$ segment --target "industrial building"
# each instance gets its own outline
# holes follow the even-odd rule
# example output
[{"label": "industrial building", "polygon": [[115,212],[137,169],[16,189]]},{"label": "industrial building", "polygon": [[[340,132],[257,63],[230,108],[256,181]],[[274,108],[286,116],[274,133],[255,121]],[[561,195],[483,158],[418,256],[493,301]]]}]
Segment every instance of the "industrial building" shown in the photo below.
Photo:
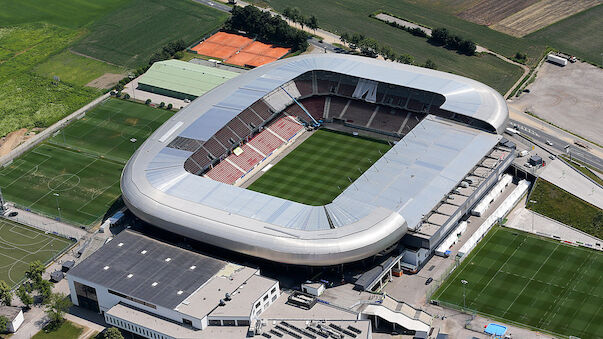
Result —
[{"label": "industrial building", "polygon": [[[419,268],[471,208],[497,181],[515,156],[515,150],[500,141],[508,118],[507,106],[502,96],[488,86],[466,78],[433,70],[356,56],[330,55],[308,55],[281,60],[250,71],[208,92],[183,109],[154,133],[128,162],[122,175],[121,186],[125,203],[136,216],[158,227],[227,249],[278,262],[314,266],[336,265],[364,259],[390,248],[401,240],[406,249],[401,258],[410,267]],[[255,192],[208,177],[205,173],[220,163],[238,147],[249,147],[257,151],[259,159],[269,156],[278,145],[253,144],[253,137],[266,130],[286,142],[272,122],[290,119],[310,125],[337,124],[398,138],[396,144],[328,205],[311,206]],[[245,170],[233,165],[235,175],[245,175]],[[368,278],[367,286],[375,283]]]},{"label": "industrial building", "polygon": [[138,82],[138,89],[149,92],[181,99],[187,99],[192,100],[204,94],[213,88],[237,76],[237,73],[215,67],[211,67],[172,59],[154,63],[140,78]]}]

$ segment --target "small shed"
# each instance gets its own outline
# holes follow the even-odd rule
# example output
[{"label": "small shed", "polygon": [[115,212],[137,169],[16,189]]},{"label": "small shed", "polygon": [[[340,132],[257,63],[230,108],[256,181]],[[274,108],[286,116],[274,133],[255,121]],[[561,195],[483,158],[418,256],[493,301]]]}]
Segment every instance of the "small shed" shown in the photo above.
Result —
[{"label": "small shed", "polygon": [[535,166],[539,166],[543,164],[543,159],[538,155],[534,155],[530,157],[529,161],[530,165]]},{"label": "small shed", "polygon": [[12,333],[16,332],[23,322],[24,318],[22,310],[20,307],[6,306],[0,306],[0,316],[4,316],[8,319],[7,330]]},{"label": "small shed", "polygon": [[67,260],[69,261],[65,261],[62,265],[62,269],[61,267],[62,272],[67,272],[76,265],[74,260]]},{"label": "small shed", "polygon": [[304,292],[310,294],[314,296],[319,296],[323,293],[325,289],[325,285],[321,283],[315,283],[307,282],[301,285],[303,293]]}]

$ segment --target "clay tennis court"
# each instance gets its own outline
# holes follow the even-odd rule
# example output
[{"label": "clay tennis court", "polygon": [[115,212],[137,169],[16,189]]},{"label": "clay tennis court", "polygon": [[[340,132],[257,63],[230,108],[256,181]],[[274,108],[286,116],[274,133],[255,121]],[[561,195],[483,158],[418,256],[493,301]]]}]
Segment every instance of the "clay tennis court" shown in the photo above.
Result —
[{"label": "clay tennis court", "polygon": [[195,51],[199,54],[222,59],[227,63],[242,66],[255,67],[278,60],[289,52],[289,49],[259,42],[243,36],[222,32],[218,32],[192,48]]}]

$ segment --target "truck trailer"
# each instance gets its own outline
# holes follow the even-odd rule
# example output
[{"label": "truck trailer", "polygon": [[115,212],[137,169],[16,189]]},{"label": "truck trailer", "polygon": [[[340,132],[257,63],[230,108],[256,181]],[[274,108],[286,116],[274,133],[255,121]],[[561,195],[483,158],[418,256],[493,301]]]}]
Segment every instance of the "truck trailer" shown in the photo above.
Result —
[{"label": "truck trailer", "polygon": [[568,62],[568,60],[564,58],[553,54],[549,54],[547,57],[547,61],[554,63],[561,66],[566,66]]}]

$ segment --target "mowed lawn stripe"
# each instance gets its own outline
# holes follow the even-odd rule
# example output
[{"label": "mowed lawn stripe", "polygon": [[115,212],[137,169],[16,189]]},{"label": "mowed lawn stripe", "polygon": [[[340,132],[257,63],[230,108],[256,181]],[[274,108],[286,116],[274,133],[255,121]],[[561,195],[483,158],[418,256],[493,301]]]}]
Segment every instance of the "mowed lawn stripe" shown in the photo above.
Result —
[{"label": "mowed lawn stripe", "polygon": [[[500,227],[495,227],[453,274],[448,278],[434,295],[433,299],[463,307],[463,287],[460,281],[467,280],[467,303],[468,307],[482,313],[566,336],[572,335],[584,338],[594,338],[603,331],[601,272],[603,265],[603,255],[596,251],[570,246],[548,239]],[[515,248],[512,254],[501,252],[502,247]],[[484,285],[486,278],[488,283]]]},{"label": "mowed lawn stripe", "polygon": [[252,190],[279,197],[311,205],[323,205],[330,202],[355,180],[386,152],[392,147],[381,142],[331,131],[319,130],[289,154],[249,187]]}]

